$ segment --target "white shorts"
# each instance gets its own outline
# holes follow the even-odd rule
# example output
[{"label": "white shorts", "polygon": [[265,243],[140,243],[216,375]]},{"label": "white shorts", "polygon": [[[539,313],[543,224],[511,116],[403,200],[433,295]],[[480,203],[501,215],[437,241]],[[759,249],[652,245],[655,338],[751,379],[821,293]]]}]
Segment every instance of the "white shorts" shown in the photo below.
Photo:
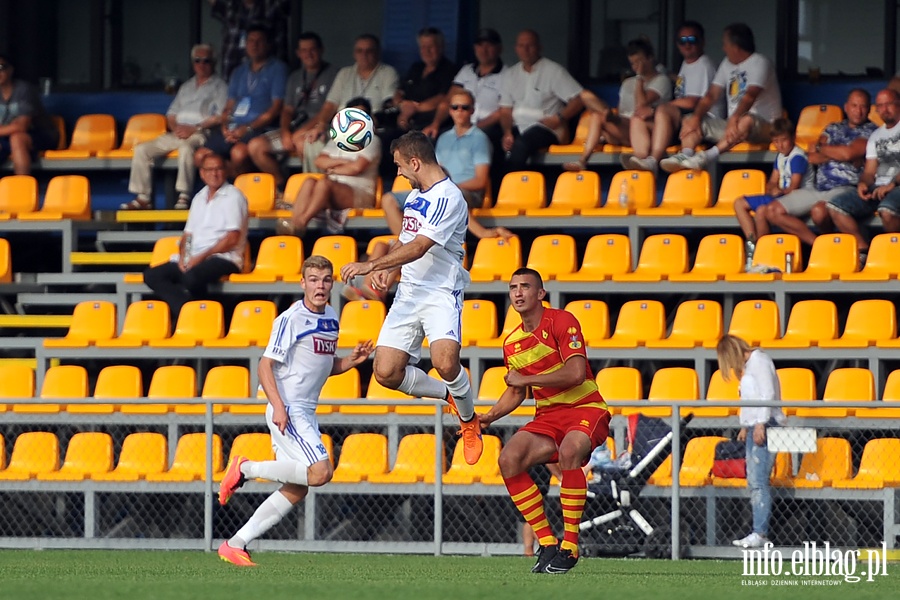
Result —
[{"label": "white shorts", "polygon": [[433,291],[425,298],[405,297],[395,299],[380,332],[377,345],[399,349],[410,355],[412,364],[416,364],[421,356],[421,347],[426,336],[431,344],[440,339],[450,339],[461,343],[461,319],[463,300],[463,290],[458,290],[452,293]]},{"label": "white shorts", "polygon": [[267,404],[266,415],[266,421],[269,428],[273,448],[277,460],[299,462],[309,467],[317,462],[330,459],[322,441],[315,412],[294,406],[286,406],[290,420],[283,435],[272,421],[273,409],[272,404]]}]

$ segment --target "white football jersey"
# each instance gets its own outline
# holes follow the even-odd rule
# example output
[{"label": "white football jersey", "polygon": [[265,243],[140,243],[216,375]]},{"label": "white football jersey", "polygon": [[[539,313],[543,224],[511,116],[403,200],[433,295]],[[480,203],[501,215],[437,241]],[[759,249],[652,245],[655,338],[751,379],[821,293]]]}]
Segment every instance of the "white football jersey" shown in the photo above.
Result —
[{"label": "white football jersey", "polygon": [[333,368],[339,329],[338,315],[330,305],[326,306],[324,313],[311,312],[300,299],[276,318],[264,356],[276,362],[273,369],[278,390],[285,404],[315,410],[320,393]]},{"label": "white football jersey", "polygon": [[449,293],[466,288],[470,281],[468,273],[463,267],[463,246],[468,225],[468,207],[460,190],[448,177],[436,183],[426,191],[414,190],[408,195],[403,208],[403,223],[399,238],[400,243],[409,243],[418,235],[425,236],[436,242],[423,257],[401,267],[401,278],[398,289],[399,297],[442,290]]}]

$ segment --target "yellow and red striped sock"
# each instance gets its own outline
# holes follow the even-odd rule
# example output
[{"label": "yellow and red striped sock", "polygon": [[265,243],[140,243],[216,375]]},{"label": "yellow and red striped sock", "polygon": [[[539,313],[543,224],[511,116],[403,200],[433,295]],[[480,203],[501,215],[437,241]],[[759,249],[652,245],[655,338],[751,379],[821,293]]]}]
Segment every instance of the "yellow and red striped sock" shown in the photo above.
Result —
[{"label": "yellow and red striped sock", "polygon": [[574,556],[578,556],[578,548],[579,526],[583,512],[587,491],[587,486],[585,474],[580,468],[562,471],[560,497],[564,526],[564,536],[560,548],[570,550]]},{"label": "yellow and red striped sock", "polygon": [[532,479],[526,471],[510,478],[504,478],[505,483],[512,500],[534,531],[541,546],[555,546],[557,543],[544,512],[543,497]]}]

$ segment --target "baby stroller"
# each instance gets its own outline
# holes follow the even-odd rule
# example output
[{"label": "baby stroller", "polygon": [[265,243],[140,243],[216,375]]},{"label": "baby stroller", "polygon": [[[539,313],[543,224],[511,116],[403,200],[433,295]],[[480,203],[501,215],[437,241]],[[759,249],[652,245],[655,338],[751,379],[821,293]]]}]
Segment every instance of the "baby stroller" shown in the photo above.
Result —
[{"label": "baby stroller", "polygon": [[[649,557],[662,558],[671,556],[671,531],[669,506],[666,507],[664,519],[660,516],[654,526],[641,512],[642,505],[648,504],[639,497],[648,479],[670,454],[673,433],[666,421],[638,414],[629,417],[628,438],[632,453],[622,455],[611,465],[595,469],[594,478],[588,489],[588,502],[585,508],[585,515],[600,512],[598,516],[587,519],[580,524],[580,553],[584,556],[627,556],[642,553]],[[681,527],[682,551],[688,546],[689,536],[686,527]],[[682,421],[682,433],[691,419],[690,415]],[[682,451],[687,441],[682,435]]]}]

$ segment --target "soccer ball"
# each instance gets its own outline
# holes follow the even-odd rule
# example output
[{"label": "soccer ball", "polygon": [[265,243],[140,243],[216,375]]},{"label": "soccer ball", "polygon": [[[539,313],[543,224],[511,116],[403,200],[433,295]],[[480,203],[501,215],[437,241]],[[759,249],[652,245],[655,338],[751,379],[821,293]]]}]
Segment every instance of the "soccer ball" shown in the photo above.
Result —
[{"label": "soccer ball", "polygon": [[372,118],[363,110],[356,108],[344,108],[336,113],[331,122],[329,135],[339,149],[351,152],[357,152],[368,146],[374,134],[374,124]]}]

